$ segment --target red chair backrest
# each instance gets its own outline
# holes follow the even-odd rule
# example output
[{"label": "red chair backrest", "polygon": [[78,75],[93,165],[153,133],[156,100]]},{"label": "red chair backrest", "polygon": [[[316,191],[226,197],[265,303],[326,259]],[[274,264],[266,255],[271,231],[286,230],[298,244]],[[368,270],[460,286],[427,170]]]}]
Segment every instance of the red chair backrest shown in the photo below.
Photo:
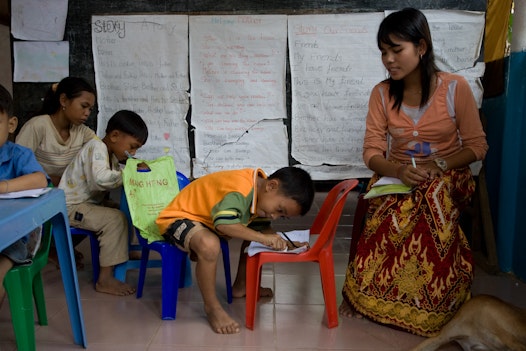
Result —
[{"label": "red chair backrest", "polygon": [[339,221],[349,192],[358,185],[359,181],[355,179],[348,179],[340,182],[331,189],[327,195],[310,229],[311,235],[316,234],[320,235],[312,247],[309,251],[318,251],[327,246],[332,246]]}]

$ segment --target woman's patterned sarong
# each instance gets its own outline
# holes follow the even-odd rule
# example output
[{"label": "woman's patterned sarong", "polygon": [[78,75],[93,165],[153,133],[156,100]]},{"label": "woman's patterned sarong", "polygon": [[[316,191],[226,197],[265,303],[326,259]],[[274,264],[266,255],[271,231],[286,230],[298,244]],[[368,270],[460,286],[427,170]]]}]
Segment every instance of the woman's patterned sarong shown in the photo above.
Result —
[{"label": "woman's patterned sarong", "polygon": [[[442,177],[421,184],[409,194],[387,195],[370,199],[365,225],[358,243],[357,253],[348,266],[343,289],[343,296],[346,302],[362,315],[375,321],[406,330],[418,335],[435,336],[470,296],[470,289],[473,278],[473,261],[468,242],[459,225],[460,212],[469,202],[476,186],[469,168],[448,170]],[[369,187],[380,178],[375,174],[369,183]]]}]

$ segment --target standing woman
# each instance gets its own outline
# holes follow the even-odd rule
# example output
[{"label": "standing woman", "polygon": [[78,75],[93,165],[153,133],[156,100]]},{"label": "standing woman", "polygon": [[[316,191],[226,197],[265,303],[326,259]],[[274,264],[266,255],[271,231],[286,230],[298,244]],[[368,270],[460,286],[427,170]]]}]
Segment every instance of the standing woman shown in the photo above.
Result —
[{"label": "standing woman", "polygon": [[51,179],[53,184],[57,186],[66,167],[84,144],[95,136],[95,132],[84,124],[87,120],[94,106],[96,98],[95,91],[88,82],[81,78],[71,77],[66,77],[50,88],[44,100],[43,107],[40,115],[32,118],[24,124],[16,138],[16,142],[33,150],[37,159]]},{"label": "standing woman", "polygon": [[410,194],[392,194],[370,199],[366,220],[358,245],[356,256],[351,259],[347,270],[340,313],[348,317],[355,314],[423,336],[435,336],[469,297],[473,276],[473,260],[467,240],[459,225],[460,212],[468,203],[476,186],[468,164],[484,158],[488,148],[475,100],[468,84],[462,76],[439,71],[434,62],[433,47],[428,23],[423,13],[415,9],[407,8],[387,16],[380,25],[377,40],[383,63],[390,77],[374,87],[370,97],[363,151],[364,162],[374,173],[368,188],[382,176],[396,177],[414,189]]}]

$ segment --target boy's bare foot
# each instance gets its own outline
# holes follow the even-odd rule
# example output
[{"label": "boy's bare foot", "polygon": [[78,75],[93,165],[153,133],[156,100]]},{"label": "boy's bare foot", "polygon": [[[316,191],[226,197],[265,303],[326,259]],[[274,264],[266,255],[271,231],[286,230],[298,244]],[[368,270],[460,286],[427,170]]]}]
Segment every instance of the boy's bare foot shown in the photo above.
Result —
[{"label": "boy's bare foot", "polygon": [[351,306],[350,306],[344,299],[339,307],[339,314],[344,317],[350,318],[355,317],[359,319],[363,318],[364,317],[360,314]]},{"label": "boy's bare foot", "polygon": [[[235,298],[241,298],[246,296],[246,290],[245,286],[241,287],[239,287],[233,286],[232,291],[232,296]],[[259,296],[262,297],[273,297],[273,292],[271,288],[261,287],[259,289]]]},{"label": "boy's bare foot", "polygon": [[240,332],[240,327],[238,323],[234,320],[224,311],[222,307],[219,307],[210,309],[204,308],[207,315],[207,318],[214,332],[221,334],[234,334]]},{"label": "boy's bare foot", "polygon": [[100,280],[96,283],[95,290],[99,292],[104,293],[120,296],[125,296],[130,295],[134,293],[136,289],[112,277],[103,280],[99,279]]}]

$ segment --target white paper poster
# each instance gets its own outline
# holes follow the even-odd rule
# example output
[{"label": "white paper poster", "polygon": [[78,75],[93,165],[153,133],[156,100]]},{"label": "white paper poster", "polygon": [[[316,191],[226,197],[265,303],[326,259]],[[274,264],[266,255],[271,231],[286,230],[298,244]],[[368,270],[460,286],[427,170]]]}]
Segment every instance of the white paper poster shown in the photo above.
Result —
[{"label": "white paper poster", "polygon": [[190,155],[186,117],[189,109],[188,48],[188,15],[131,15],[129,16],[92,16],[92,42],[99,111],[97,127],[97,134],[103,137],[108,120],[116,111],[123,109],[133,110],[147,122],[149,134],[147,142],[137,153],[137,158],[152,159],[165,155],[173,156],[177,170],[190,177]]},{"label": "white paper poster", "polygon": [[68,0],[11,0],[11,33],[17,39],[39,41],[62,41],[64,38],[65,25],[67,16],[68,4]]},{"label": "white paper poster", "polygon": [[69,75],[69,45],[68,41],[56,42],[17,41],[13,41],[14,71],[13,82],[57,82]]},{"label": "white paper poster", "polygon": [[204,155],[201,158],[194,160],[194,176],[198,177],[210,173],[222,170],[244,168],[262,168],[268,175],[282,167],[288,166],[287,137],[286,127],[281,120],[264,120],[258,121],[247,129],[236,130],[237,139],[230,139],[232,133],[221,130],[204,128],[195,130],[196,148],[196,154]]},{"label": "white paper poster", "polygon": [[265,165],[269,169],[288,165],[288,140],[283,121],[286,117],[285,89],[286,42],[287,38],[286,21],[287,17],[283,15],[245,15],[241,16],[190,16],[190,63],[192,111],[192,124],[195,128],[196,156],[194,162],[194,177],[219,169],[230,169]]},{"label": "white paper poster", "polygon": [[435,61],[439,69],[445,71],[459,74],[465,77],[472,89],[479,108],[481,107],[483,96],[483,88],[480,79],[484,74],[485,68],[484,62],[480,62],[476,63],[480,55],[484,33],[485,21],[485,12],[441,10],[423,10],[429,24],[434,47]]},{"label": "white paper poster", "polygon": [[328,165],[338,166],[340,173],[344,168],[343,179],[359,173],[371,174],[365,167],[362,157],[362,149],[369,95],[373,86],[386,77],[376,42],[376,36],[379,24],[384,17],[384,13],[358,13],[350,14],[289,16],[289,53],[291,65],[292,103],[292,157],[306,167],[320,167],[315,179],[335,179]]}]

